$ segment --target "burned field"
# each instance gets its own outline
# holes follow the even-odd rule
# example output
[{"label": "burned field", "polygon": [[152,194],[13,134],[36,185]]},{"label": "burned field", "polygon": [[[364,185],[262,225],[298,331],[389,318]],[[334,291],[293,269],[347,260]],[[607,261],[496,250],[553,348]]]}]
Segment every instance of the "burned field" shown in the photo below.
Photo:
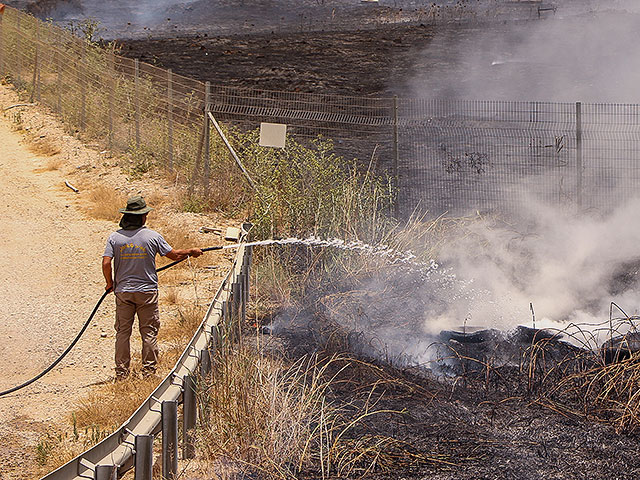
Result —
[{"label": "burned field", "polygon": [[403,79],[411,75],[414,67],[413,53],[429,42],[433,34],[433,27],[423,26],[398,27],[390,26],[376,30],[366,30],[349,32],[263,33],[255,35],[209,36],[205,33],[196,33],[186,37],[121,40],[123,55],[168,68],[179,74],[214,84],[271,90],[361,96],[389,96],[397,93]]},{"label": "burned field", "polygon": [[[444,331],[432,339],[438,353],[429,369],[424,366],[393,366],[395,360],[371,354],[381,346],[381,339],[366,340],[365,335],[345,331],[316,311],[313,320],[265,331],[263,343],[276,342],[279,350],[294,358],[320,350],[329,357],[340,355],[327,374],[334,377],[327,401],[337,406],[346,418],[360,418],[347,435],[351,450],[345,461],[347,475],[336,473],[337,478],[383,479],[391,476],[404,479],[432,478],[437,479],[538,479],[547,478],[632,479],[640,473],[640,462],[635,454],[638,440],[635,402],[629,402],[640,366],[637,355],[620,363],[604,364],[600,353],[576,347],[553,333],[520,326],[509,334],[492,329],[471,333]],[[305,471],[300,478],[318,478],[320,471]]]}]

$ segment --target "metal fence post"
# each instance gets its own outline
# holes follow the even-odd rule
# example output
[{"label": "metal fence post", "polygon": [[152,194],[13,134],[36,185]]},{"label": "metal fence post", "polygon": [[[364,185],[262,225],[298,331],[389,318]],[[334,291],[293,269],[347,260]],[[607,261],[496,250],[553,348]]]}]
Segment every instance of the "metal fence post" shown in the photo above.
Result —
[{"label": "metal fence post", "polygon": [[195,381],[191,375],[186,375],[184,378],[183,389],[183,459],[193,458],[195,455],[195,447],[193,441],[193,435],[192,431],[196,424],[197,413],[196,406]]},{"label": "metal fence post", "polygon": [[17,19],[17,23],[16,27],[17,31],[16,40],[17,64],[16,76],[17,80],[17,87],[20,88],[21,81],[22,59],[22,53],[21,38],[22,34],[21,27],[21,16],[22,15],[18,14]]},{"label": "metal fence post", "polygon": [[95,480],[118,480],[118,466],[114,465],[96,465],[95,470]]},{"label": "metal fence post", "polygon": [[134,62],[134,91],[135,125],[135,131],[136,147],[139,148],[140,146],[140,116],[139,93],[139,59],[136,58]]},{"label": "metal fence post", "polygon": [[210,121],[208,115],[210,108],[210,104],[211,86],[209,81],[205,83],[204,128],[204,160],[203,164],[204,168],[204,177],[206,190],[208,191],[210,179]]},{"label": "metal fence post", "polygon": [[81,55],[77,73],[77,80],[79,85],[81,97],[80,111],[79,130],[84,131],[86,123],[86,84],[85,79],[87,75],[85,63],[86,48],[86,44],[83,40],[82,44]]},{"label": "metal fence post", "polygon": [[56,109],[58,114],[62,114],[61,99],[62,87],[61,74],[62,70],[61,65],[61,45],[62,45],[60,32],[58,32],[57,37],[56,46],[57,46],[55,55],[56,57],[56,69],[57,71],[56,88],[57,97],[56,102]]},{"label": "metal fence post", "polygon": [[113,119],[115,88],[116,83],[115,76],[115,56],[113,52],[108,52],[108,82],[109,86],[108,99],[108,120],[109,124],[108,129],[108,149],[112,151],[113,147],[114,123]]},{"label": "metal fence post", "polygon": [[169,171],[172,172],[173,170],[173,85],[172,70],[168,68],[167,73],[167,111],[168,133],[167,144],[168,164],[167,166]]},{"label": "metal fence post", "polygon": [[0,7],[0,75],[4,75],[4,32],[3,23],[4,11],[3,7]]},{"label": "metal fence post", "polygon": [[40,48],[39,41],[39,21],[36,21],[35,26],[35,48],[34,61],[32,83],[32,90],[30,98],[30,102],[33,103],[34,99],[38,98],[37,92],[38,88],[38,76],[39,52]]},{"label": "metal fence post", "polygon": [[576,203],[578,212],[582,211],[583,199],[582,197],[583,193],[583,170],[582,147],[582,121],[581,102],[576,102]]},{"label": "metal fence post", "polygon": [[399,157],[398,134],[398,99],[397,95],[394,95],[393,100],[393,172],[394,185],[396,192],[395,207],[395,216],[398,217],[399,213],[399,174],[398,169]]},{"label": "metal fence post", "polygon": [[152,480],[153,458],[153,435],[136,435],[135,440],[135,465],[134,480]]},{"label": "metal fence post", "polygon": [[176,477],[178,465],[178,456],[177,452],[178,444],[178,415],[177,410],[178,406],[177,401],[163,401],[161,405],[162,427],[162,476],[163,480],[172,480]]}]

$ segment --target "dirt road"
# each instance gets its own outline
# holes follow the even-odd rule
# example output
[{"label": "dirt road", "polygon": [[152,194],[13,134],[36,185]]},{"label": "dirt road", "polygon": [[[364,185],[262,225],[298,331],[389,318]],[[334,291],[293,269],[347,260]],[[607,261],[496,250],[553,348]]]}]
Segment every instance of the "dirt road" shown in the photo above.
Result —
[{"label": "dirt road", "polygon": [[[78,139],[67,134],[54,116],[36,106],[6,108],[21,102],[10,87],[0,84],[0,311],[0,391],[4,391],[29,379],[50,365],[75,337],[103,293],[104,284],[100,264],[106,238],[117,226],[114,221],[96,220],[86,213],[93,189],[105,188],[122,196],[144,194],[156,208],[150,226],[175,237],[171,243],[176,249],[195,245],[208,246],[221,242],[220,238],[212,234],[197,233],[201,225],[223,228],[238,224],[232,219],[181,211],[175,184],[167,185],[164,177],[131,179],[118,166],[118,159],[108,157],[95,146],[85,146]],[[47,436],[69,431],[71,411],[95,386],[113,378],[114,302],[111,294],[103,303],[86,332],[68,356],[41,380],[12,394],[0,397],[0,480],[19,480],[37,478],[39,445]],[[161,278],[161,317],[164,326],[177,320],[180,308],[195,304],[205,305],[229,267],[233,251],[211,253],[199,260],[208,268],[191,270],[183,265],[184,275],[178,274],[179,267]],[[35,154],[34,144],[42,145],[46,141],[52,146],[42,155]],[[134,332],[131,352],[139,352],[140,336]],[[65,185],[65,179],[82,190],[78,195]]]},{"label": "dirt road", "polygon": [[[50,364],[73,339],[102,293],[103,283],[99,266],[104,240],[113,227],[111,222],[88,219],[79,209],[75,193],[65,186],[62,171],[47,166],[48,158],[35,155],[29,151],[25,142],[25,133],[13,131],[10,116],[0,117],[0,189],[2,196],[0,203],[0,324],[1,391],[27,380]],[[112,324],[111,302],[106,302],[84,336],[68,357],[40,381],[15,393],[0,398],[0,479],[22,478],[18,473],[10,474],[35,453],[34,445],[44,425],[58,420],[87,387],[111,376]],[[7,88],[2,86],[0,104],[4,109],[12,98]]]}]

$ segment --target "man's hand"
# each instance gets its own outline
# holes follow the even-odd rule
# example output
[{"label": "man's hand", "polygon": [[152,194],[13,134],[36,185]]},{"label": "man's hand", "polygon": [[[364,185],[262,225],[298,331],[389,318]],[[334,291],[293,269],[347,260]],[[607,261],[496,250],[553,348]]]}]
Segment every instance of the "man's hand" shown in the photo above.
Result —
[{"label": "man's hand", "polygon": [[105,292],[107,293],[111,293],[113,290],[113,285],[112,283],[105,285]]},{"label": "man's hand", "polygon": [[189,249],[173,249],[165,256],[174,261],[179,261],[183,260],[189,256],[198,257],[204,252],[199,248],[193,248]]}]

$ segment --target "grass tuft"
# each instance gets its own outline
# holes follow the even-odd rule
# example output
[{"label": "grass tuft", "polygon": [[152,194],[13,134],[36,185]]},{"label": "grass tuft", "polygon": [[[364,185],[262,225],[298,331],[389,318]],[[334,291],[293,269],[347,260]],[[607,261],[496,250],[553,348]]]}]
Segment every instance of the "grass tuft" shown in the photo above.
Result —
[{"label": "grass tuft", "polygon": [[90,203],[87,209],[90,216],[94,218],[118,222],[122,216],[118,211],[126,202],[126,196],[122,193],[110,187],[102,185],[92,188],[89,194],[89,199]]}]

